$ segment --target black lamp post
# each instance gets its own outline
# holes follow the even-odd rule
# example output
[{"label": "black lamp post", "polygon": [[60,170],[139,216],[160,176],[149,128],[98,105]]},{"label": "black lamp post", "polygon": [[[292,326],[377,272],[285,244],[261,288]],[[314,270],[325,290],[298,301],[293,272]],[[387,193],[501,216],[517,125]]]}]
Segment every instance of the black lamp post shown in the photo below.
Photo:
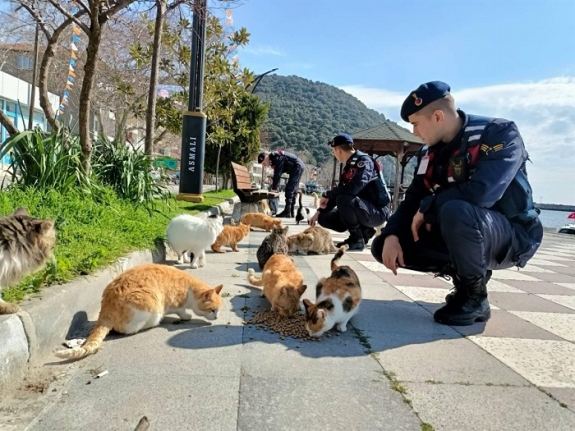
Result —
[{"label": "black lamp post", "polygon": [[194,202],[203,202],[203,186],[205,141],[206,135],[206,116],[202,111],[205,51],[207,0],[194,0],[193,9],[193,30],[192,38],[188,110],[183,113],[183,124],[181,152],[179,194],[176,199]]},{"label": "black lamp post", "polygon": [[251,91],[252,95],[255,91],[255,90],[261,81],[263,77],[270,73],[274,72],[274,71],[278,70],[278,68],[274,68],[274,69],[268,71],[260,75],[258,75],[250,85],[254,83],[255,81],[255,84]]}]

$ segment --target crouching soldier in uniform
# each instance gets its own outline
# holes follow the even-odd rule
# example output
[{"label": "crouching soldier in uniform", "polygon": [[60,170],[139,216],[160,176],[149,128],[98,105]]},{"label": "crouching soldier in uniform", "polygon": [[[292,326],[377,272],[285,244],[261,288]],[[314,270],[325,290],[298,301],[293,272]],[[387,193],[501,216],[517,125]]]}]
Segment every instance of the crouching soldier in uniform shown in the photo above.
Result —
[{"label": "crouching soldier in uniform", "polygon": [[270,152],[261,152],[258,157],[258,162],[265,167],[270,166],[274,169],[274,176],[272,182],[271,190],[277,191],[282,173],[287,173],[289,176],[285,189],[285,198],[286,204],[284,210],[275,216],[284,218],[295,217],[294,212],[295,202],[299,186],[299,182],[305,169],[304,163],[293,153],[281,150]]},{"label": "crouching soldier in uniform", "polygon": [[435,312],[434,318],[437,322],[450,325],[470,325],[477,321],[487,321],[491,315],[487,295],[487,283],[493,271],[517,266],[522,269],[538,249],[542,240],[543,230],[539,217],[539,210],[534,207],[531,187],[527,179],[526,162],[529,157],[515,122],[506,119],[481,117],[456,110],[449,86],[442,82],[434,81],[423,84],[408,96],[401,107],[401,117],[412,124],[414,132],[426,144],[417,155],[417,164],[414,177],[402,201],[379,236],[374,239],[371,250],[373,256],[396,274],[398,267],[433,273],[453,281],[454,289],[446,298],[446,304]]},{"label": "crouching soldier in uniform", "polygon": [[369,155],[354,149],[352,138],[346,134],[339,134],[330,143],[334,155],[339,162],[345,164],[338,186],[323,193],[318,210],[310,220],[309,225],[314,226],[316,222],[323,227],[340,232],[350,231],[349,239],[337,244],[338,248],[346,243],[350,250],[363,250],[376,231],[374,227],[381,225],[387,220],[389,212],[390,196],[383,178],[381,167]]}]

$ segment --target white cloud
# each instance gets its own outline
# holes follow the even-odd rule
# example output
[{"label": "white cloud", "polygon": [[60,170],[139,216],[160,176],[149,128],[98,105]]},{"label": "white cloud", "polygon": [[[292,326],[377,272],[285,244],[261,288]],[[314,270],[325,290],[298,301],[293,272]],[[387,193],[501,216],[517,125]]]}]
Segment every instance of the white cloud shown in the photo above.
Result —
[{"label": "white cloud", "polygon": [[[537,202],[542,198],[544,202],[553,203],[575,204],[575,77],[558,77],[534,82],[523,82],[452,90],[457,106],[467,112],[480,115],[501,117],[516,121],[532,161],[527,168]],[[411,126],[401,120],[399,116],[400,106],[411,89],[407,89],[403,94],[379,88],[352,85],[339,87],[356,97],[369,107],[383,113],[386,117],[411,130]]]},{"label": "white cloud", "polygon": [[286,56],[280,49],[274,47],[259,45],[261,46],[253,45],[255,46],[249,45],[243,48],[243,52],[256,56]]}]

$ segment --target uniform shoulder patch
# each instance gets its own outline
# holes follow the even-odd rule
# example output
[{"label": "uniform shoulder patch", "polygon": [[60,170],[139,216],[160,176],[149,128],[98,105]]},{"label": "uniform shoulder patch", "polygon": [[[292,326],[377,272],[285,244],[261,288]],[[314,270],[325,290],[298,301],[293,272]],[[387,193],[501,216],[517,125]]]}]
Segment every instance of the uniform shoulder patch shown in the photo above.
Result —
[{"label": "uniform shoulder patch", "polygon": [[362,160],[361,160],[357,162],[357,167],[360,168],[364,168],[366,166],[366,162]]},{"label": "uniform shoulder patch", "polygon": [[501,150],[505,147],[503,143],[499,143],[494,145],[481,144],[480,148],[481,152],[482,152],[487,155]]}]

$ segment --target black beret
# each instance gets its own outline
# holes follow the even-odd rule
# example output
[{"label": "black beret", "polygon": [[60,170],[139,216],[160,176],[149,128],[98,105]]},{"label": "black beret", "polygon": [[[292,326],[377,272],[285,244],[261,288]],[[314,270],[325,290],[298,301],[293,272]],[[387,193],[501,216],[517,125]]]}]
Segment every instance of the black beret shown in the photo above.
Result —
[{"label": "black beret", "polygon": [[426,106],[432,102],[445,96],[450,93],[450,86],[444,82],[438,81],[432,81],[421,85],[408,96],[403,103],[401,109],[401,117],[405,122],[409,122],[408,117]]},{"label": "black beret", "polygon": [[264,161],[266,154],[265,152],[261,152],[258,156],[258,160],[257,158],[259,164],[260,164]]},{"label": "black beret", "polygon": [[349,145],[353,145],[353,140],[351,136],[347,134],[339,134],[329,143],[331,147],[333,147],[346,144]]}]

